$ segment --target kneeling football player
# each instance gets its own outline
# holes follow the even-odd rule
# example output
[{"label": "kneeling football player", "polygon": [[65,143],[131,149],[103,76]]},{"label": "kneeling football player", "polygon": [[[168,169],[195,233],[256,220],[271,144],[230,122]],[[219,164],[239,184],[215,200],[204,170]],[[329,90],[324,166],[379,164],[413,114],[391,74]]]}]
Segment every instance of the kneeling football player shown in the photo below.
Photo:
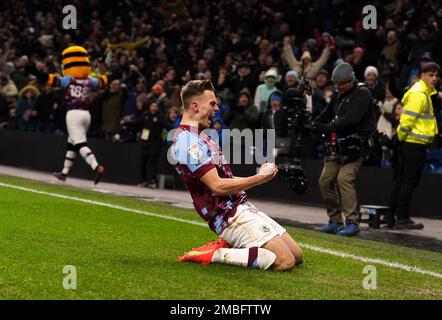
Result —
[{"label": "kneeling football player", "polygon": [[210,118],[219,110],[212,83],[206,80],[195,80],[187,83],[181,90],[181,98],[184,111],[181,123],[175,132],[171,148],[171,153],[175,168],[189,191],[193,200],[194,206],[200,216],[208,223],[210,228],[222,239],[211,242],[200,248],[194,248],[178,259],[182,261],[188,261],[206,264],[213,263],[223,263],[254,268],[280,270],[290,270],[296,265],[301,263],[303,258],[302,250],[284,228],[248,201],[245,190],[269,182],[277,173],[277,167],[273,164],[267,163],[261,166],[259,173],[253,176],[242,178],[234,178],[218,144],[201,131],[210,127]]}]

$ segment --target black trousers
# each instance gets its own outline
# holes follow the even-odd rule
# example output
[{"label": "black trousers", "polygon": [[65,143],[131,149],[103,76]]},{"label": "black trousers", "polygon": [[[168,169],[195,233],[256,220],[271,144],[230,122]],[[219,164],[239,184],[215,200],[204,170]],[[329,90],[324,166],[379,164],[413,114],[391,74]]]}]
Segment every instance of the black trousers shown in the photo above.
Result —
[{"label": "black trousers", "polygon": [[160,154],[162,147],[162,142],[154,142],[152,143],[143,141],[142,144],[140,167],[140,175],[141,181],[150,183],[152,182],[156,182],[157,170],[157,160]]},{"label": "black trousers", "polygon": [[406,220],[410,218],[410,206],[413,193],[419,183],[425,163],[427,146],[422,144],[405,142],[399,144],[396,151],[398,152],[397,157],[398,162],[394,169],[394,176],[393,189],[390,195],[390,206],[392,214],[396,214],[398,220]]}]

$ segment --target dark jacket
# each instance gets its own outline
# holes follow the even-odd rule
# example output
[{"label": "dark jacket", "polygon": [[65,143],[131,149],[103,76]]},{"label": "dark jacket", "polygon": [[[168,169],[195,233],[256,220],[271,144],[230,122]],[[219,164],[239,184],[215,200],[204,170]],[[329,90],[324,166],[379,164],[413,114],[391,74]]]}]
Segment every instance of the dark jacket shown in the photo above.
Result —
[{"label": "dark jacket", "polygon": [[313,121],[318,130],[326,134],[334,131],[340,137],[344,137],[355,134],[365,137],[371,136],[376,130],[376,111],[373,104],[373,98],[368,88],[364,85],[359,85],[355,82],[351,90],[343,94],[338,96],[334,103],[330,103],[328,107]]},{"label": "dark jacket", "polygon": [[281,92],[275,90],[270,96],[268,100],[267,108],[262,117],[261,122],[261,128],[265,130],[270,129],[275,129],[275,133],[277,138],[287,137],[288,131],[288,123],[287,118],[288,116],[286,110],[282,108],[274,113],[271,108],[270,102],[273,95],[281,95]]},{"label": "dark jacket", "polygon": [[118,132],[121,119],[123,115],[123,106],[126,99],[128,95],[127,90],[122,89],[117,92],[113,92],[113,93],[108,90],[105,91],[103,95],[102,106],[102,129],[104,133],[112,134]]},{"label": "dark jacket", "polygon": [[318,87],[313,89],[312,100],[312,118],[316,118],[319,114],[325,110],[327,106],[327,103],[324,97],[324,90]]},{"label": "dark jacket", "polygon": [[367,84],[367,87],[370,91],[372,95],[374,100],[373,100],[376,105],[379,101],[383,102],[385,99],[385,85],[383,82],[379,81],[374,85],[375,86],[369,87]]},{"label": "dark jacket", "polygon": [[253,73],[249,73],[249,74],[243,77],[237,74],[232,77],[229,81],[228,87],[232,89],[234,95],[237,96],[239,95],[240,91],[246,88],[250,92],[254,92],[258,84],[257,78]]},{"label": "dark jacket", "polygon": [[[136,120],[137,124],[141,131],[141,139],[148,144],[162,144],[163,140],[162,138],[162,134],[164,126],[164,118],[161,112],[151,113],[150,111],[146,111]],[[147,132],[146,129],[149,132],[147,140],[143,139],[143,131]]]},{"label": "dark jacket", "polygon": [[247,89],[242,89],[240,94],[244,93],[248,95],[249,99],[249,103],[247,107],[244,107],[237,105],[233,107],[228,107],[223,116],[223,120],[225,124],[229,126],[230,129],[237,129],[241,131],[247,128],[251,129],[255,129],[259,122],[259,111],[253,103],[252,97]]},{"label": "dark jacket", "polygon": [[277,138],[287,137],[288,128],[287,121],[287,114],[285,110],[283,109],[276,111],[273,115],[273,123],[272,120],[272,110],[268,109],[263,115],[261,122],[261,128],[265,130],[270,129],[275,129],[275,133]]},{"label": "dark jacket", "polygon": [[61,102],[59,98],[56,93],[57,92],[50,92],[46,93],[46,92],[41,94],[41,95],[37,97],[35,109],[37,112],[37,118],[40,122],[47,123],[51,122],[54,118],[54,106],[57,102],[58,106],[60,106]]}]

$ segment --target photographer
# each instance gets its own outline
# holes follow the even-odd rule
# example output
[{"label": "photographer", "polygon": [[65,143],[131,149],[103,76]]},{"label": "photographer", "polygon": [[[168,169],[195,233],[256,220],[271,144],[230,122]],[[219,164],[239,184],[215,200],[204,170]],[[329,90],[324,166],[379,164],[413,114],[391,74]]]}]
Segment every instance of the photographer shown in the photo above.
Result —
[{"label": "photographer", "polygon": [[[336,103],[332,103],[315,119],[313,124],[317,131],[324,135],[326,147],[326,157],[322,173],[319,182],[321,192],[323,199],[326,204],[330,223],[316,230],[321,232],[337,234],[343,236],[353,236],[359,232],[358,217],[359,219],[357,197],[355,187],[356,177],[364,159],[369,151],[369,140],[376,127],[375,111],[372,102],[373,98],[368,88],[363,85],[358,85],[351,65],[342,62],[333,70],[332,79],[338,92]],[[346,219],[346,224],[343,228],[342,214]]]}]

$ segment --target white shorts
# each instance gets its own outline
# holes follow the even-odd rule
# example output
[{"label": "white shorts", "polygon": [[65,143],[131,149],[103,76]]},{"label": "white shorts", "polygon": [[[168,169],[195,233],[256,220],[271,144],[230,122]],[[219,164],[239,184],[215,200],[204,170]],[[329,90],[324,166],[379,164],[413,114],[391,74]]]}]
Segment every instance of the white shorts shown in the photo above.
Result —
[{"label": "white shorts", "polygon": [[262,247],[266,243],[275,237],[283,235],[286,231],[284,228],[263,212],[260,211],[250,203],[246,201],[246,203],[239,205],[235,214],[235,215],[228,220],[229,226],[221,233],[220,237],[236,248]]},{"label": "white shorts", "polygon": [[68,134],[68,143],[75,145],[80,143],[84,143],[88,140],[86,135],[90,125],[91,121],[91,116],[89,111],[85,110],[69,110],[66,115],[66,123]]}]

